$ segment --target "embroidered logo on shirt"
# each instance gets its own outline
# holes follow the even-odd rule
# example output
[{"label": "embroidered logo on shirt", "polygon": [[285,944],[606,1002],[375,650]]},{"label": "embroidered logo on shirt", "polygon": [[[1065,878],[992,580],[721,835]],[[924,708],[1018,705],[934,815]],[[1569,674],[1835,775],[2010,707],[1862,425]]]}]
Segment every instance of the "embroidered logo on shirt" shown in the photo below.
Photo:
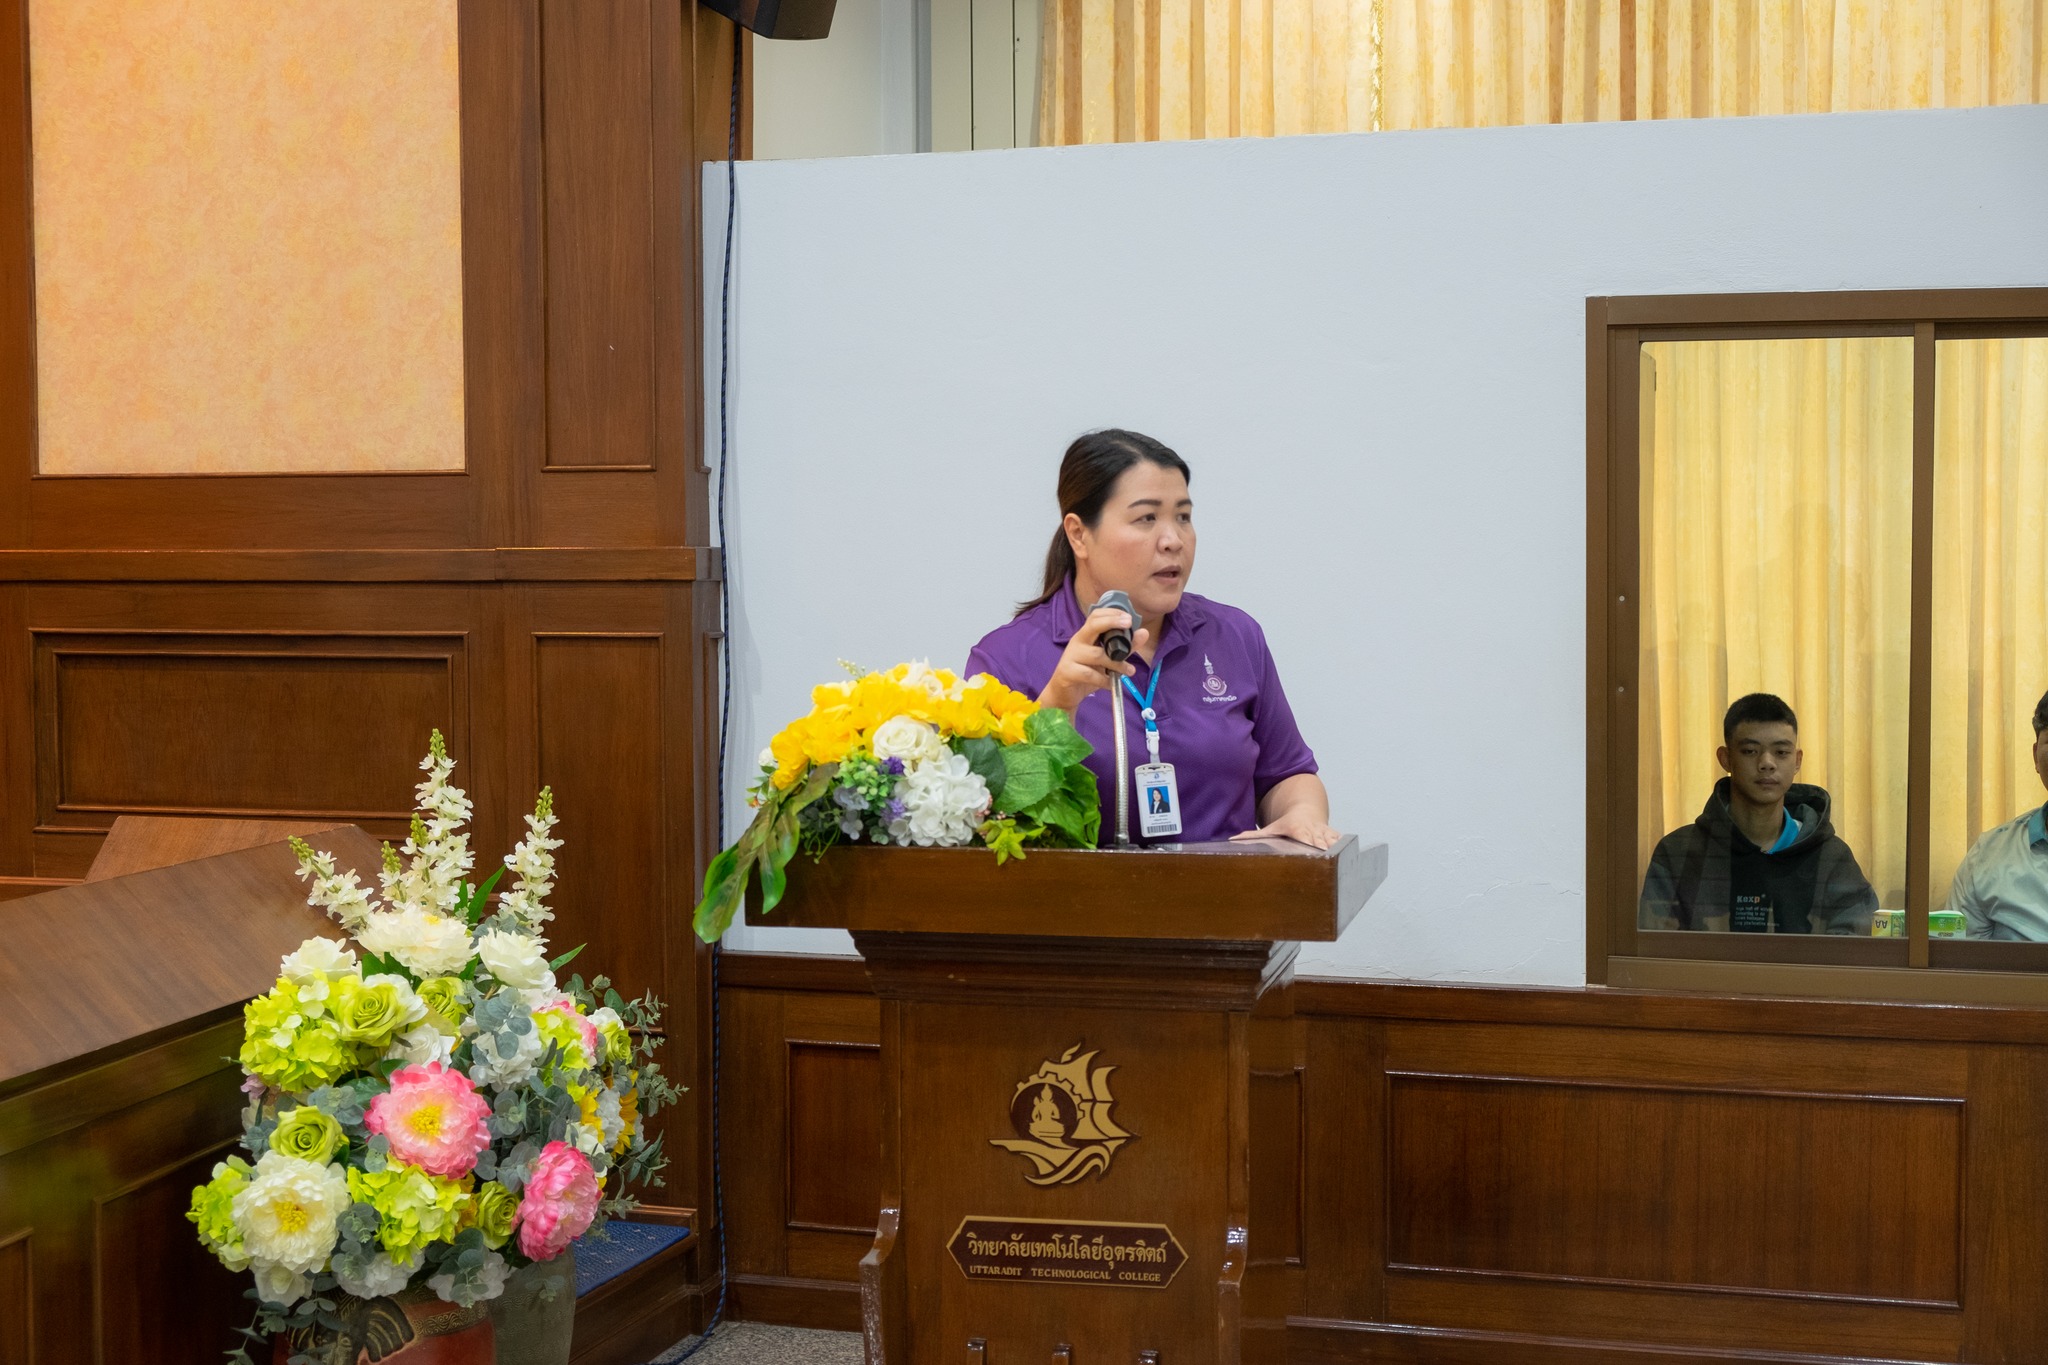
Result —
[{"label": "embroidered logo on shirt", "polygon": [[1229,691],[1227,681],[1216,675],[1210,659],[1205,654],[1204,659],[1205,677],[1202,688],[1208,695],[1208,699],[1223,700],[1235,700],[1224,695]]}]

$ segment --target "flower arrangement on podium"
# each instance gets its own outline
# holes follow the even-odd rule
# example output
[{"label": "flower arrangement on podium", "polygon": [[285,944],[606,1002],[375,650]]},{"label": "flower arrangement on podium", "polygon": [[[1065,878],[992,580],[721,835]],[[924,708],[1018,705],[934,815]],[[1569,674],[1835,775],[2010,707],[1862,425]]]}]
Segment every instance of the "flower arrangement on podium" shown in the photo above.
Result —
[{"label": "flower arrangement on podium", "polygon": [[[501,1294],[510,1272],[559,1257],[574,1238],[635,1207],[623,1184],[660,1185],[661,1139],[646,1140],[645,1121],[679,1093],[652,1059],[661,1005],[653,996],[625,1000],[603,979],[555,978],[579,949],[548,959],[544,930],[555,875],[552,794],[544,787],[513,854],[480,886],[468,884],[470,799],[449,781],[455,765],[434,731],[409,837],[397,851],[386,845],[376,891],[303,840],[292,840],[310,903],[329,912],[348,938],[312,937],[282,961],[276,986],[244,1008],[244,1158],[229,1156],[193,1194],[189,1215],[203,1244],[232,1270],[253,1272],[258,1310],[246,1337],[289,1341],[293,1359],[357,1358],[346,1334],[363,1330],[366,1302],[430,1296],[469,1310]],[[513,886],[492,899],[506,870]]]},{"label": "flower arrangement on podium", "polygon": [[729,927],[758,871],[763,911],[772,910],[785,893],[787,865],[799,850],[816,857],[840,842],[949,847],[980,843],[995,852],[998,863],[1025,856],[1026,845],[1094,848],[1101,823],[1096,781],[1083,762],[1093,749],[1057,708],[1045,708],[984,673],[969,679],[921,663],[867,673],[847,664],[850,679],[814,688],[811,711],[776,734],[760,758],[760,774],[749,795],[755,814],[745,831],[709,864],[694,923],[701,938],[715,942]]}]

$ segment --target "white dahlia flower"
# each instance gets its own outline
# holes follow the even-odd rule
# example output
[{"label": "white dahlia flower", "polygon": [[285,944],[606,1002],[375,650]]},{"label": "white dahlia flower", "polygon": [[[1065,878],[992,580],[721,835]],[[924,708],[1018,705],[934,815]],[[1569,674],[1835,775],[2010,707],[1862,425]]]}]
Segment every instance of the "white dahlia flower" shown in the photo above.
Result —
[{"label": "white dahlia flower", "polygon": [[462,920],[415,908],[371,914],[356,934],[358,942],[370,953],[393,958],[421,977],[459,974],[474,954],[469,929]]},{"label": "white dahlia flower", "polygon": [[[353,1202],[340,1164],[324,1165],[274,1152],[267,1152],[257,1161],[250,1183],[233,1196],[232,1219],[252,1260],[275,1268],[271,1284],[285,1289],[283,1275],[305,1275],[323,1268],[338,1238],[337,1219]],[[266,1288],[265,1297],[276,1303],[291,1301],[272,1297]]]}]

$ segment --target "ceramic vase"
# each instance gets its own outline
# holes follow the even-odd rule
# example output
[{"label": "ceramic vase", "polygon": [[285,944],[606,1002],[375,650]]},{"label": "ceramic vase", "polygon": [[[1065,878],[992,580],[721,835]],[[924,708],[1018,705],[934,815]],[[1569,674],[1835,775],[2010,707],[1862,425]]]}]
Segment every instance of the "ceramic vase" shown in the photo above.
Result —
[{"label": "ceramic vase", "polygon": [[345,1326],[339,1334],[321,1328],[283,1334],[274,1343],[273,1365],[285,1365],[294,1354],[309,1355],[320,1365],[359,1365],[368,1360],[380,1365],[495,1365],[494,1326],[483,1304],[467,1308],[445,1302],[424,1286],[413,1286],[395,1296],[366,1300],[342,1293],[335,1294]]},{"label": "ceramic vase", "polygon": [[552,1260],[524,1267],[509,1277],[502,1294],[487,1304],[496,1330],[498,1365],[568,1365],[572,1344],[576,1290],[574,1253],[571,1249]]}]

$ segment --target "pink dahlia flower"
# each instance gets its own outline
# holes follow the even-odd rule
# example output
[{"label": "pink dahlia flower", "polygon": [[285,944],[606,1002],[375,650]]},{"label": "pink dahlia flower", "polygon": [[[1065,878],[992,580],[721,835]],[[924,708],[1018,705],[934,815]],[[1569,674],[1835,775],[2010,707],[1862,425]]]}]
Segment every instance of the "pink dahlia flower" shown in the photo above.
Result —
[{"label": "pink dahlia flower", "polygon": [[555,1141],[544,1147],[527,1182],[519,1209],[518,1235],[520,1252],[535,1261],[553,1260],[590,1226],[598,1209],[602,1187],[588,1157],[567,1143]]},{"label": "pink dahlia flower", "polygon": [[388,1139],[392,1156],[436,1176],[458,1179],[472,1171],[478,1154],[489,1144],[488,1118],[492,1109],[466,1076],[437,1062],[403,1066],[391,1075],[389,1091],[373,1099],[365,1111],[365,1128]]}]

